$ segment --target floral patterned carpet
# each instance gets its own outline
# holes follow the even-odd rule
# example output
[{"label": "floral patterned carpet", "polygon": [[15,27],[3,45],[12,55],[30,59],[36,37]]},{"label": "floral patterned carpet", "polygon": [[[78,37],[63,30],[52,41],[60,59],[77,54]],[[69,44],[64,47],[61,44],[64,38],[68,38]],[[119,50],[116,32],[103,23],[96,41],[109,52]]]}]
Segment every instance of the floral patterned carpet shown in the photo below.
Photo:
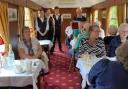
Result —
[{"label": "floral patterned carpet", "polygon": [[50,56],[50,60],[51,66],[49,74],[45,75],[42,79],[42,85],[41,83],[42,87],[44,87],[46,89],[81,89],[81,78],[79,72],[75,71],[70,71],[69,73],[68,69],[69,65],[69,60],[67,52],[67,49],[63,43],[63,51],[64,51],[63,53],[59,51],[57,46],[59,45],[56,45],[54,54]]}]

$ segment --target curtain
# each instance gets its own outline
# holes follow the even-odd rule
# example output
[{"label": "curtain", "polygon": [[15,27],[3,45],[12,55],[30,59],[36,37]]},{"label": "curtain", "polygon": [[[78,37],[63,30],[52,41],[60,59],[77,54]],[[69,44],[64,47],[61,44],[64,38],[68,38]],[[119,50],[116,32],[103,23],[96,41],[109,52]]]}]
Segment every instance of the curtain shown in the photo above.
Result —
[{"label": "curtain", "polygon": [[24,16],[25,12],[24,11],[24,7],[20,6],[18,8],[18,26],[19,30],[20,40],[23,38],[22,35],[23,37],[22,30],[24,26]]},{"label": "curtain", "polygon": [[123,4],[121,5],[117,5],[117,14],[118,26],[122,23],[124,22],[124,15],[125,5]]},{"label": "curtain", "polygon": [[102,9],[99,9],[98,12],[98,20],[102,22]]},{"label": "curtain", "polygon": [[106,8],[106,34],[107,36],[109,31],[109,27],[110,15],[110,7]]},{"label": "curtain", "polygon": [[6,43],[5,48],[5,52],[8,52],[9,48],[9,41],[10,43],[9,36],[9,28],[8,15],[8,4],[4,2],[0,2],[0,36],[3,38],[5,45]]},{"label": "curtain", "polygon": [[35,28],[34,24],[35,20],[34,11],[31,9],[29,9],[30,15],[29,13],[30,17],[29,15],[30,19],[30,23],[31,29],[31,36],[34,37],[35,37]]}]

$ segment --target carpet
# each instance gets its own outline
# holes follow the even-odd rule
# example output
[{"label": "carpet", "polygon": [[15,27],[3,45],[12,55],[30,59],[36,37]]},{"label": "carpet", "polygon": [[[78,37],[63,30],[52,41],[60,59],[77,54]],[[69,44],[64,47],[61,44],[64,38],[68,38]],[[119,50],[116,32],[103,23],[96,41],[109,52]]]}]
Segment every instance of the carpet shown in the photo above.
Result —
[{"label": "carpet", "polygon": [[49,74],[44,76],[42,79],[42,83],[43,83],[45,84],[40,84],[46,89],[81,89],[81,79],[80,75],[77,71],[73,71],[69,72],[68,69],[69,63],[69,59],[67,53],[67,49],[65,45],[64,44],[62,45],[63,49],[64,52],[62,54],[59,50],[57,46],[58,45],[56,45],[54,54],[50,56],[50,60],[51,66]]}]

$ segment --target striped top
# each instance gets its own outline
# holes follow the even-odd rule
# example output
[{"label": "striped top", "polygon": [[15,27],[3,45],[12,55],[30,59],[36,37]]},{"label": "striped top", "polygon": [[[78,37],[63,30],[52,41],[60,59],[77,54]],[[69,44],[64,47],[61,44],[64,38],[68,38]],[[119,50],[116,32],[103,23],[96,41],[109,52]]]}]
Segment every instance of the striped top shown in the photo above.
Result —
[{"label": "striped top", "polygon": [[106,55],[105,47],[103,39],[99,38],[98,38],[96,43],[96,47],[91,46],[88,42],[89,39],[82,39],[79,47],[79,55],[84,54],[86,52],[90,54],[95,54],[97,58],[98,57],[101,57]]}]

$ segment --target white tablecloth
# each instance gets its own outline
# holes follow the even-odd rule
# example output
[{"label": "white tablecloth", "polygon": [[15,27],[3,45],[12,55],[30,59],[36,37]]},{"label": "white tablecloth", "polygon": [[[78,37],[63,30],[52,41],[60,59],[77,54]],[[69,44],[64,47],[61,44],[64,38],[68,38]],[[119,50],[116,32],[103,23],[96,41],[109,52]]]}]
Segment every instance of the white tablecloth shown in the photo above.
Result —
[{"label": "white tablecloth", "polygon": [[40,45],[49,45],[50,50],[53,45],[53,43],[49,40],[39,40]]},{"label": "white tablecloth", "polygon": [[[38,59],[33,59],[32,63],[33,62],[38,61],[38,65],[34,66],[32,66],[32,73],[18,73],[20,74],[15,73],[14,68],[13,66],[9,68],[10,67],[6,68],[2,68],[0,71],[0,84],[1,88],[3,86],[10,86],[23,87],[29,85],[33,85],[33,89],[38,89],[36,84],[37,82],[37,78],[39,74],[39,73],[41,70],[43,66],[44,65],[42,61]],[[16,60],[14,61],[18,61],[20,60]]]},{"label": "white tablecloth", "polygon": [[[93,65],[98,62],[98,61],[102,59],[102,58],[93,59],[93,60],[88,62],[84,59],[79,58],[77,61],[76,67],[80,69],[80,73],[82,77],[82,85],[81,83],[82,89],[84,89],[86,87],[86,83],[87,77],[86,76],[89,72]],[[107,57],[108,59],[112,61],[116,61],[116,58],[115,57],[111,58]]]}]

